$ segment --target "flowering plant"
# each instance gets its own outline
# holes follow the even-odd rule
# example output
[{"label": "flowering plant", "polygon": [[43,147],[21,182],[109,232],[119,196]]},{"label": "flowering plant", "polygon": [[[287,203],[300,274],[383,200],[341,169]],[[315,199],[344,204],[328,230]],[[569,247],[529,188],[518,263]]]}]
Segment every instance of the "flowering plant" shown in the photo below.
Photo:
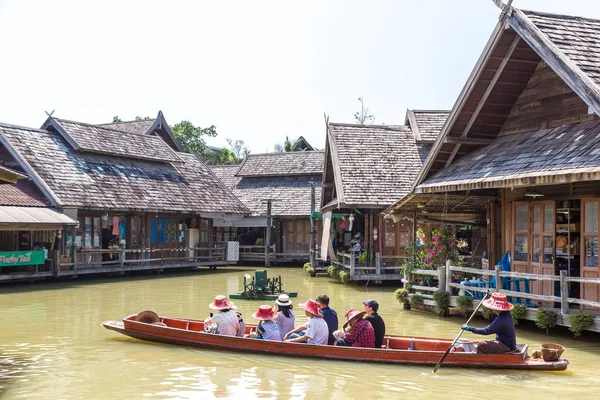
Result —
[{"label": "flowering plant", "polygon": [[452,264],[456,265],[461,260],[458,251],[458,241],[455,237],[454,233],[452,233],[450,225],[444,225],[440,227],[433,227],[426,228],[424,232],[423,247],[426,257],[426,263],[432,268],[436,268],[445,265],[447,260],[450,260]]},{"label": "flowering plant", "polygon": [[450,225],[444,225],[442,226],[431,226],[418,229],[417,234],[418,240],[408,244],[405,250],[405,267],[400,273],[407,273],[414,269],[433,269],[445,265],[447,260],[450,260],[453,265],[459,265],[460,261],[460,256],[458,250],[458,240],[456,240],[454,233],[452,233]]}]

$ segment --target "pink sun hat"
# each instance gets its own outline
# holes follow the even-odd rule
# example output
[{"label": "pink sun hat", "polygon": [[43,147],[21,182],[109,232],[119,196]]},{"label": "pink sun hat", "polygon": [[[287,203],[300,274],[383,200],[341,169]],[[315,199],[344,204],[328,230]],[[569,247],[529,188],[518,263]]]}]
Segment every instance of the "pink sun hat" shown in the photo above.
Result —
[{"label": "pink sun hat", "polygon": [[312,299],[310,299],[305,303],[303,303],[299,305],[301,308],[310,313],[318,317],[323,317],[323,315],[320,311],[320,310],[316,301]]},{"label": "pink sun hat", "polygon": [[271,307],[270,305],[261,305],[258,310],[254,313],[253,312],[252,317],[259,320],[266,321],[275,319],[278,315]]},{"label": "pink sun hat", "polygon": [[501,311],[511,311],[515,306],[508,302],[505,294],[501,293],[492,293],[491,297],[483,301],[483,305],[492,310]]},{"label": "pink sun hat", "polygon": [[237,308],[234,303],[229,300],[226,296],[221,295],[217,295],[214,300],[210,305],[209,303],[209,308],[216,310],[233,309],[237,309]]}]

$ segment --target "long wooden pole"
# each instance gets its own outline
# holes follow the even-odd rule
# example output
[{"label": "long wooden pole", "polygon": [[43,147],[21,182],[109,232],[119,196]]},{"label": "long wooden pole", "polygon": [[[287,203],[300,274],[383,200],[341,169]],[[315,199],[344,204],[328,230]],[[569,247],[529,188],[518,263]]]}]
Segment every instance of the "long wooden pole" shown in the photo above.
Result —
[{"label": "long wooden pole", "polygon": [[[451,350],[454,346],[457,341],[460,337],[462,335],[463,331],[462,326],[461,329],[457,336],[433,369],[433,373],[435,373],[441,366]],[[483,302],[488,296],[490,293],[489,289],[488,291],[484,297],[479,303],[474,311],[467,321],[466,324],[468,325],[472,319],[474,317],[481,306]]]}]

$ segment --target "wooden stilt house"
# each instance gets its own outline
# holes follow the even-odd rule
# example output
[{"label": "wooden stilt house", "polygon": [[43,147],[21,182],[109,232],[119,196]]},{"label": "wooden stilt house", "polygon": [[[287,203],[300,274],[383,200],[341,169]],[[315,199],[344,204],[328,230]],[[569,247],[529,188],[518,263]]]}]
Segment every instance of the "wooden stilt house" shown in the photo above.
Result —
[{"label": "wooden stilt house", "polygon": [[[251,216],[242,220],[220,223],[215,221],[215,237],[235,237],[240,241],[241,260],[279,262],[305,262],[309,260],[311,200],[312,184],[315,188],[315,207],[319,208],[321,192],[321,178],[323,169],[324,151],[305,151],[282,152],[248,155],[243,164],[238,166],[216,165],[210,167],[213,171],[251,211]],[[270,217],[272,232],[266,234]],[[265,245],[270,246],[265,254]]]},{"label": "wooden stilt house", "polygon": [[163,116],[160,112],[157,119],[104,126],[71,121],[50,116],[39,129],[28,128],[2,124],[0,128],[1,153],[3,164],[11,166],[29,177],[51,206],[78,221],[79,226],[63,231],[55,247],[68,259],[61,274],[112,272],[116,268],[123,272],[129,269],[143,269],[194,266],[201,260],[204,264],[227,265],[222,248],[217,250],[211,236],[213,217],[244,216],[250,212],[195,155],[180,152]]},{"label": "wooden stilt house", "polygon": [[[600,21],[586,18],[527,11],[503,5],[501,17],[483,52],[458,98],[442,131],[416,179],[413,192],[388,210],[393,214],[420,212],[442,212],[440,204],[446,202],[444,215],[485,209],[490,265],[494,265],[506,250],[511,253],[513,271],[548,276],[546,280],[532,280],[529,290],[540,295],[562,297],[572,306],[599,304],[600,286],[592,280],[600,277],[598,246],[600,238],[600,49]],[[558,277],[561,271],[571,280],[561,294]]]},{"label": "wooden stilt house", "polygon": [[[350,264],[368,268],[369,273],[373,272],[369,267],[399,266],[403,261],[405,247],[412,239],[412,225],[408,219],[383,218],[379,213],[408,193],[416,176],[447,116],[448,111],[407,110],[405,125],[358,125],[327,122],[327,133],[321,204],[323,223],[323,234],[320,240],[322,259],[331,259],[346,265]],[[398,273],[389,269],[390,278],[399,279]],[[374,280],[385,274],[374,273]]]}]

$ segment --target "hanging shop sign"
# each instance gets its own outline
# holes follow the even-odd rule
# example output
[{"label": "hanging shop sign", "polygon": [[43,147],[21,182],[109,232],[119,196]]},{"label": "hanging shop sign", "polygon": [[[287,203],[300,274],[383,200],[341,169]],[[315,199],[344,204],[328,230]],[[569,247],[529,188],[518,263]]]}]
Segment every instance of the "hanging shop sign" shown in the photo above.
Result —
[{"label": "hanging shop sign", "polygon": [[45,253],[42,249],[41,251],[26,251],[4,252],[0,252],[0,267],[14,266],[31,265],[40,264],[44,264],[45,260]]}]

